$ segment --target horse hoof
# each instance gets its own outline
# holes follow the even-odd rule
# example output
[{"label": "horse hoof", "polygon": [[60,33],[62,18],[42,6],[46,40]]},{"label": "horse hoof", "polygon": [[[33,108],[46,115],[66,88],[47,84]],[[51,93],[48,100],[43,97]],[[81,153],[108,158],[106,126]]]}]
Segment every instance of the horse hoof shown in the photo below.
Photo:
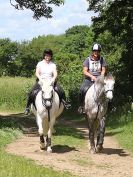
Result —
[{"label": "horse hoof", "polygon": [[45,150],[45,147],[40,146],[41,151],[42,150]]},{"label": "horse hoof", "polygon": [[40,150],[43,150],[41,151],[45,150],[46,147],[45,147],[44,143],[41,143],[40,141]]},{"label": "horse hoof", "polygon": [[95,148],[90,148],[90,153],[92,154],[96,154],[96,152]]},{"label": "horse hoof", "polygon": [[96,147],[96,151],[97,153],[101,153],[103,149],[103,146],[101,145],[97,145]]},{"label": "horse hoof", "polygon": [[43,151],[45,150],[45,148],[40,146],[40,150]]},{"label": "horse hoof", "polygon": [[48,147],[47,150],[48,153],[52,153],[52,151],[51,147]]}]

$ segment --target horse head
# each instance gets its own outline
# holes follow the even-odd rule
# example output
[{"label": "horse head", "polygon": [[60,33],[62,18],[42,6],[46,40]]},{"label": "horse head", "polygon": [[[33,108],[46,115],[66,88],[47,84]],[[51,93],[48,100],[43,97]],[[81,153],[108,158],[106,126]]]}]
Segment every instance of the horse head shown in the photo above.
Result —
[{"label": "horse head", "polygon": [[39,81],[42,91],[42,102],[44,106],[48,109],[52,107],[53,97],[53,89],[54,91],[53,86],[53,82],[49,79],[42,79]]},{"label": "horse head", "polygon": [[107,75],[106,77],[105,75],[104,82],[104,86],[106,98],[110,100],[113,98],[113,94],[115,81],[114,77],[111,75]]}]

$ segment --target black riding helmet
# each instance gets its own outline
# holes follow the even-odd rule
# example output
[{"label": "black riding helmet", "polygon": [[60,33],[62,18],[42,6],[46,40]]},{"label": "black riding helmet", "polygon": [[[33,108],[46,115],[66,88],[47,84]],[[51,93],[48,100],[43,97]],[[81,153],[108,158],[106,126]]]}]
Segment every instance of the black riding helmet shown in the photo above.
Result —
[{"label": "black riding helmet", "polygon": [[49,55],[52,57],[53,55],[53,53],[51,49],[45,49],[43,53],[43,59],[47,53]]}]

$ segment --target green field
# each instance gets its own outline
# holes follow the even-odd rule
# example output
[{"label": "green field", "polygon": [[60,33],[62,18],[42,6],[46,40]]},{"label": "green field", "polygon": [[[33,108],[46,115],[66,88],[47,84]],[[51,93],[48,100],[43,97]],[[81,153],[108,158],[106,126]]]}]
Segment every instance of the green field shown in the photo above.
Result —
[{"label": "green field", "polygon": [[[27,160],[23,158],[12,155],[7,154],[4,150],[5,146],[17,138],[23,136],[23,127],[29,123],[24,121],[30,121],[30,119],[23,118],[22,114],[18,114],[18,116],[15,114],[11,116],[1,116],[0,121],[0,177],[54,177],[59,176],[68,177],[73,175],[67,172],[58,172],[50,168],[46,168],[41,166],[36,165],[32,160]],[[12,112],[19,113],[24,111],[26,99],[26,95],[28,91],[34,83],[34,78],[30,79],[22,78],[14,78],[4,77],[0,79],[0,112]],[[108,118],[107,123],[107,131],[110,135],[115,137],[118,141],[122,147],[133,153],[133,112],[127,109],[119,109],[119,111],[111,112]],[[57,132],[57,136],[53,136],[53,140],[55,144],[78,146],[82,146],[85,142],[81,135],[76,129],[65,126],[61,123],[59,127],[57,123],[56,128]],[[82,123],[83,118],[75,113],[69,112],[67,116],[74,120],[78,120],[78,123]],[[63,117],[64,119],[66,115],[64,113]],[[58,136],[61,132],[62,136]]]},{"label": "green field", "polygon": [[19,77],[12,77],[14,78],[6,77],[1,77],[0,80],[0,111],[3,112],[19,112],[24,111],[25,106],[26,102],[27,94],[31,88],[35,81],[35,79],[33,78],[31,79]]}]

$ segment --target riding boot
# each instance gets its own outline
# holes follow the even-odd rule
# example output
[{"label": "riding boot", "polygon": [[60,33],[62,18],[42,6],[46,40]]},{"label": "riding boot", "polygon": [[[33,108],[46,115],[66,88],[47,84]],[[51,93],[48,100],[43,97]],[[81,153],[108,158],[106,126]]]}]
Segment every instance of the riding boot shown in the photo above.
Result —
[{"label": "riding boot", "polygon": [[29,94],[28,97],[26,106],[24,114],[26,115],[30,114],[30,107],[32,102],[30,96],[32,94]]},{"label": "riding boot", "polygon": [[66,109],[70,109],[71,108],[71,104],[67,101],[66,100],[65,92],[64,91],[60,85],[59,84],[58,85],[56,81],[54,87],[55,90],[58,94],[59,98],[63,104]]},{"label": "riding boot", "polygon": [[85,113],[84,106],[84,98],[83,93],[81,94],[80,92],[79,97],[79,99],[80,105],[78,109],[78,111],[80,114],[84,114]]},{"label": "riding boot", "polygon": [[27,115],[30,113],[30,107],[31,105],[34,101],[35,97],[41,88],[39,84],[38,83],[38,78],[37,81],[33,87],[32,88],[28,95],[26,107],[24,114]]},{"label": "riding boot", "polygon": [[30,108],[28,107],[29,108],[26,107],[24,114],[27,115],[31,114],[30,113]]}]

